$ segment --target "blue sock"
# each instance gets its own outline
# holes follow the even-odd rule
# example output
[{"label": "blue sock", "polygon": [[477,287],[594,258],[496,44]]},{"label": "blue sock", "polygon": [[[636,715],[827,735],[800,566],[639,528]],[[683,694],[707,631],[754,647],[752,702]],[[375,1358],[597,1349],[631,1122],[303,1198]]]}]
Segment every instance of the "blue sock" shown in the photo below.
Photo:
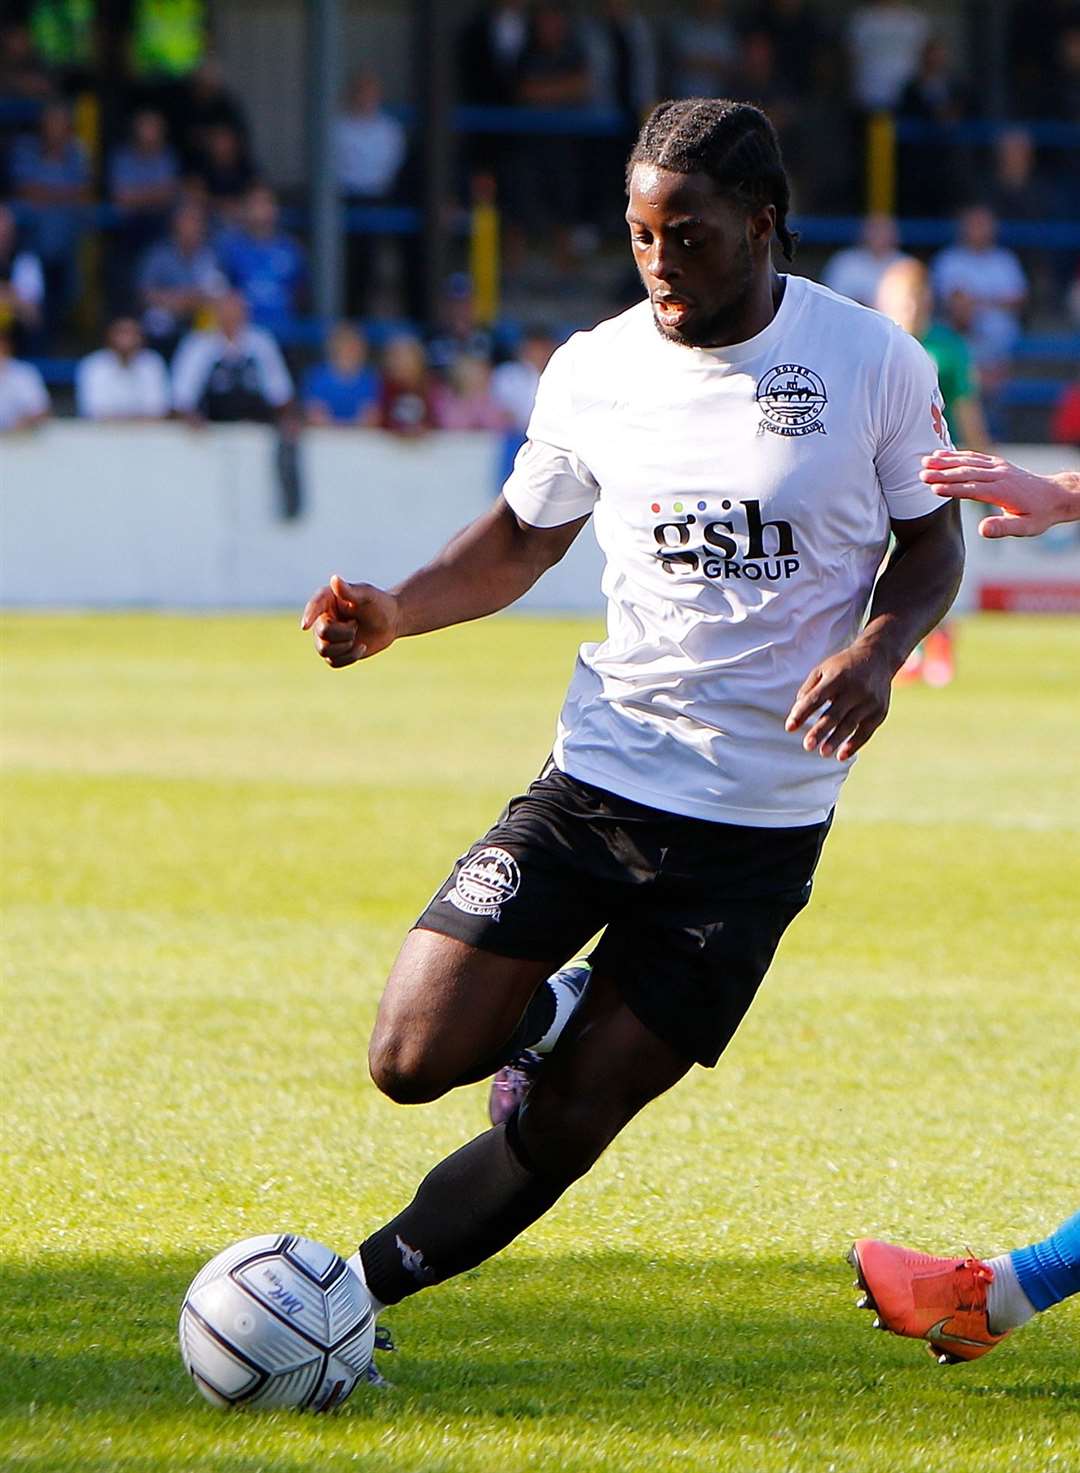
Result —
[{"label": "blue sock", "polygon": [[1076,1213],[1043,1241],[1014,1251],[1009,1255],[1022,1289],[1035,1308],[1042,1311],[1068,1297],[1080,1293],[1080,1213]]}]

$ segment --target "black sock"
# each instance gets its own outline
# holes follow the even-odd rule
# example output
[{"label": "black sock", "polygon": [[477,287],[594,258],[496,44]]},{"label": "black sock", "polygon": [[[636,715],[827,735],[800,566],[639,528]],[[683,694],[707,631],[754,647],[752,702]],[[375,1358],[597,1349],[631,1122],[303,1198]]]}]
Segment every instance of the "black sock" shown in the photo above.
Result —
[{"label": "black sock", "polygon": [[536,1171],[517,1135],[517,1120],[515,1116],[506,1124],[492,1128],[441,1162],[425,1177],[409,1207],[359,1245],[365,1279],[373,1295],[384,1304],[392,1304],[421,1289],[464,1272],[497,1253],[550,1208],[571,1183],[573,1176],[555,1177]]}]

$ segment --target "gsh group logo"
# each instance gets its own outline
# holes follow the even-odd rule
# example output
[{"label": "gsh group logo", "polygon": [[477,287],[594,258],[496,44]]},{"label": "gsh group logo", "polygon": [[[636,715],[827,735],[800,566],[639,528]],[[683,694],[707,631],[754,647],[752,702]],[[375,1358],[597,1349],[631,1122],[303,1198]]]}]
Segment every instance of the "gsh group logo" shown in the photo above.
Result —
[{"label": "gsh group logo", "polygon": [[[688,514],[653,525],[658,558],[667,574],[702,573],[706,578],[778,583],[794,577],[801,565],[792,524],[785,519],[763,520],[759,500],[749,499],[735,503],[726,499],[719,502],[720,511],[732,514],[724,519],[711,516],[707,502],[696,503],[703,516]],[[682,502],[674,502],[675,510],[682,512]],[[659,506],[653,502],[653,511],[660,511]]]}]

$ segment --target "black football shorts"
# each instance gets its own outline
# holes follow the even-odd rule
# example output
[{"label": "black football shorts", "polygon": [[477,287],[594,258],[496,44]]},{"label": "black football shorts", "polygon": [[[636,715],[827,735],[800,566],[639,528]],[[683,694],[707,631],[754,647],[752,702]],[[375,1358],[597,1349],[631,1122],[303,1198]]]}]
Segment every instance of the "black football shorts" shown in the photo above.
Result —
[{"label": "black football shorts", "polygon": [[675,815],[611,793],[567,775],[549,762],[524,795],[513,798],[490,831],[463,855],[415,924],[502,956],[548,962],[554,971],[603,928],[604,934],[593,954],[594,967],[611,974],[628,1006],[645,1025],[684,1056],[714,1066],[751,1003],[787,926],[809,900],[812,879],[831,821],[791,828],[747,827]]}]

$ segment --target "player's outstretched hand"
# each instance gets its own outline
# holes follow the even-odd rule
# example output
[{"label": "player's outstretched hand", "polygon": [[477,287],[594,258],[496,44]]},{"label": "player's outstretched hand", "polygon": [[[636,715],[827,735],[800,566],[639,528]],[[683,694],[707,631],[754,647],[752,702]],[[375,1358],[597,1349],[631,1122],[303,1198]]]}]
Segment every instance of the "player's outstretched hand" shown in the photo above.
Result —
[{"label": "player's outstretched hand", "polygon": [[807,751],[817,750],[822,757],[836,756],[839,761],[845,761],[864,745],[885,719],[889,708],[892,673],[882,655],[870,647],[855,644],[815,666],[800,688],[785,723],[786,731],[799,731],[817,712],[817,718],[806,731],[802,744]]},{"label": "player's outstretched hand", "polygon": [[1066,507],[1068,496],[1054,478],[1036,475],[998,456],[969,451],[944,451],[923,457],[920,478],[943,497],[973,500],[1000,506],[1005,514],[984,518],[979,525],[979,534],[986,538],[1039,536],[1050,527],[1068,518]]},{"label": "player's outstretched hand", "polygon": [[329,584],[319,589],[307,603],[301,619],[301,629],[312,629],[316,651],[332,668],[339,669],[385,650],[400,633],[398,601],[394,595],[372,585],[349,583],[334,574]]}]

